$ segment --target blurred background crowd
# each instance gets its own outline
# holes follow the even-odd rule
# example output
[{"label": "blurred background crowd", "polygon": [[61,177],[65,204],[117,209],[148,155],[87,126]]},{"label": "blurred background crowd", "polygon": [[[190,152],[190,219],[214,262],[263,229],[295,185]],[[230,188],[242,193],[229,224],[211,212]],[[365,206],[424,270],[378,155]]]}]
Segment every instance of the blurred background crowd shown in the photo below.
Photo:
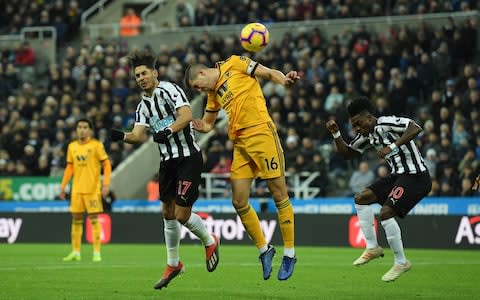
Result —
[{"label": "blurred background crowd", "polygon": [[[458,24],[451,18],[440,28],[434,29],[424,22],[419,26],[390,26],[376,32],[360,24],[328,39],[323,34],[328,28],[305,30],[297,34],[288,33],[252,57],[263,64],[283,71],[298,70],[304,78],[293,88],[288,90],[266,81],[263,88],[271,115],[277,126],[285,151],[287,171],[292,174],[306,171],[320,174],[312,184],[319,187],[322,196],[352,194],[377,178],[388,175],[388,166],[373,155],[347,163],[333,151],[332,139],[324,124],[330,119],[336,119],[346,140],[353,138],[345,107],[351,97],[361,95],[369,97],[376,108],[376,115],[407,116],[417,121],[424,129],[417,140],[434,182],[431,196],[472,195],[471,186],[475,175],[480,172],[480,66],[478,58],[476,20],[472,18]],[[170,80],[181,84],[186,66],[194,61],[210,65],[233,54],[253,55],[241,51],[236,34],[226,39],[206,31],[183,44],[177,43],[167,46],[129,44],[128,39],[100,37],[92,40],[79,35],[80,14],[96,1],[32,1],[13,0],[0,2],[0,34],[16,34],[23,26],[54,25],[59,33],[58,58],[40,73],[35,71],[38,64],[35,52],[27,41],[0,49],[0,176],[60,176],[64,171],[66,146],[74,136],[73,126],[77,117],[86,116],[94,120],[96,137],[106,144],[114,169],[135,150],[136,146],[109,141],[108,130],[113,127],[128,128],[132,126],[139,94],[125,55],[134,48],[146,49],[156,54],[160,80]],[[352,0],[300,1],[198,1],[197,6],[178,0],[176,10],[177,26],[196,26],[246,23],[252,21],[272,22],[371,16],[417,14],[478,9],[479,1],[357,1]],[[205,172],[228,174],[230,165],[232,144],[227,138],[225,128],[217,128],[204,150]],[[256,190],[256,196],[265,196],[265,188],[260,181]],[[206,101],[204,96],[191,101]]]}]

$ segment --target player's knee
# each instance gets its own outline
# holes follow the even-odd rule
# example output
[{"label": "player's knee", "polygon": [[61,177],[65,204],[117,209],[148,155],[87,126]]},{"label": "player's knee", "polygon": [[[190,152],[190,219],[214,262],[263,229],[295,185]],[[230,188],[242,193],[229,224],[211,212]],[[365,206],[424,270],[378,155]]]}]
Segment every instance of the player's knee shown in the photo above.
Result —
[{"label": "player's knee", "polygon": [[380,214],[380,218],[382,221],[393,217],[396,216],[396,212],[394,211],[392,207],[385,205],[381,207]]},{"label": "player's knee", "polygon": [[174,201],[169,201],[167,202],[162,202],[162,213],[164,218],[169,220],[177,218],[175,216],[175,205]]},{"label": "player's knee", "polygon": [[241,197],[233,197],[232,200],[232,205],[233,205],[235,209],[239,209],[243,208],[248,205],[248,196],[247,198]]},{"label": "player's knee", "polygon": [[286,186],[285,187],[276,185],[275,186],[271,185],[270,187],[269,185],[269,189],[273,199],[276,201],[281,201],[288,197],[288,192]]},{"label": "player's knee", "polygon": [[83,220],[83,214],[79,213],[73,213],[72,215],[72,219],[75,220]]},{"label": "player's knee", "polygon": [[177,214],[175,217],[179,223],[180,222],[181,224],[185,224],[188,220],[189,218],[190,217],[183,214]]},{"label": "player's knee", "polygon": [[359,192],[354,195],[354,200],[356,205],[357,204],[363,205],[367,204],[367,195],[363,192]]},{"label": "player's knee", "polygon": [[372,203],[376,201],[375,196],[370,190],[367,189],[355,194],[354,197],[355,204],[363,205],[367,205]]},{"label": "player's knee", "polygon": [[288,197],[288,193],[287,192],[279,191],[276,191],[272,192],[272,198],[276,201],[281,201],[287,198]]},{"label": "player's knee", "polygon": [[185,224],[189,219],[191,215],[191,207],[186,207],[178,206],[178,204],[175,208],[175,217],[181,224]]}]

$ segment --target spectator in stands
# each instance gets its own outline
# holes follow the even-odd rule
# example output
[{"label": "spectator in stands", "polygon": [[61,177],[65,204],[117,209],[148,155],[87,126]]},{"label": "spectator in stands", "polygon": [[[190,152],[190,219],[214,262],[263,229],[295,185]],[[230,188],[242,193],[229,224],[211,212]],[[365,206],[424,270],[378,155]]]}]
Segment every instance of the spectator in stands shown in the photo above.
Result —
[{"label": "spectator in stands", "polygon": [[136,36],[140,33],[141,29],[142,21],[140,17],[138,16],[133,8],[127,8],[125,13],[123,17],[121,18],[120,23],[120,36],[125,37],[129,37]]},{"label": "spectator in stands", "polygon": [[460,191],[459,195],[463,197],[469,197],[474,195],[475,193],[473,189],[472,181],[468,178],[464,178],[461,180],[461,184]]},{"label": "spectator in stands", "polygon": [[375,179],[373,171],[369,168],[368,162],[364,161],[361,161],[358,166],[358,170],[354,171],[349,181],[349,185],[351,193],[348,195],[353,195],[359,193],[372,183]]},{"label": "spectator in stands", "polygon": [[147,199],[149,202],[153,202],[161,200],[160,199],[160,194],[159,177],[157,172],[147,184],[146,188],[147,194]]},{"label": "spectator in stands", "polygon": [[175,15],[177,23],[177,26],[185,27],[186,26],[190,26],[194,25],[194,13],[192,5],[190,3],[186,3],[185,0],[177,0]]},{"label": "spectator in stands", "polygon": [[425,163],[428,169],[430,176],[430,177],[434,178],[436,177],[437,167],[438,158],[437,157],[437,153],[434,148],[429,148],[426,152]]},{"label": "spectator in stands", "polygon": [[[7,171],[7,160],[4,158],[0,158],[0,176],[5,176],[9,175]],[[4,200],[3,198],[2,200]]]},{"label": "spectator in stands", "polygon": [[24,41],[18,46],[15,57],[15,64],[18,66],[32,66],[35,64],[36,58],[36,54],[34,50],[28,41]]},{"label": "spectator in stands", "polygon": [[74,0],[70,0],[68,3],[68,6],[66,10],[66,22],[67,26],[66,39],[71,40],[76,37],[79,31],[81,23],[81,16],[84,10],[80,7],[78,1]]}]

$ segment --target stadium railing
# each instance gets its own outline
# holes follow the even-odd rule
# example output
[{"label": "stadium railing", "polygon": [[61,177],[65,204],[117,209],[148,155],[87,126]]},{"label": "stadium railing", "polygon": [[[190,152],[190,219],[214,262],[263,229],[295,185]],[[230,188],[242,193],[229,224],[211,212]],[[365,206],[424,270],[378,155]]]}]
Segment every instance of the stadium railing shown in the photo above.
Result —
[{"label": "stadium railing", "polygon": [[[321,29],[323,34],[328,38],[334,35],[341,35],[344,30],[348,28],[353,29],[360,25],[365,25],[370,30],[382,32],[390,25],[402,25],[415,26],[423,22],[428,22],[431,26],[438,27],[442,26],[448,18],[452,18],[457,22],[470,18],[479,18],[479,11],[469,11],[467,12],[441,13],[418,15],[394,16],[371,17],[361,18],[335,19],[303,21],[289,22],[276,22],[268,24],[271,40],[281,40],[285,32],[301,32],[317,28]],[[179,27],[165,27],[160,24],[153,24],[148,23],[145,27],[142,35],[130,38],[135,44],[160,44],[165,41],[187,42],[193,36],[197,36],[201,33],[207,32],[225,37],[233,34],[236,36],[244,24],[205,26]],[[82,27],[85,33],[92,38],[103,36],[119,37],[119,23],[112,23],[110,24],[86,24]],[[106,27],[109,31],[105,31]]]},{"label": "stadium railing", "polygon": [[104,10],[106,5],[110,0],[99,0],[93,5],[82,13],[81,18],[81,27],[86,26],[84,25],[87,24],[88,17],[89,18],[95,14]]},{"label": "stadium railing", "polygon": [[34,67],[24,67],[22,72],[20,72],[21,80],[32,83],[41,83],[35,79],[35,75],[45,71],[49,64],[56,61],[57,51],[56,45],[57,41],[57,32],[55,27],[51,26],[34,26],[30,27],[23,27],[18,35],[0,35],[0,47],[5,49],[14,48],[16,44],[27,40],[36,53],[36,62]]},{"label": "stadium railing", "polygon": [[[318,172],[300,172],[294,174],[286,173],[286,179],[290,186],[294,198],[301,199],[314,199],[320,192],[320,187],[312,186],[312,182],[321,174]],[[229,183],[230,174],[228,173],[223,174],[209,173],[202,173],[202,183],[200,190],[201,197],[209,199],[225,198],[231,191]],[[254,194],[256,187],[256,182],[253,180],[251,190]],[[224,184],[219,184],[218,182],[222,182]]]}]

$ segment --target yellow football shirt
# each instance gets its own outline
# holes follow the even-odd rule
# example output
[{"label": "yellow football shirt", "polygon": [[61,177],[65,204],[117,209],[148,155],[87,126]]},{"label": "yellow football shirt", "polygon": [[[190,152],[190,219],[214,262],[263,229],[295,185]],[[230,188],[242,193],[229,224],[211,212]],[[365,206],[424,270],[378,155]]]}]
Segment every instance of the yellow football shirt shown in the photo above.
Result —
[{"label": "yellow football shirt", "polygon": [[77,141],[73,141],[68,145],[67,156],[67,163],[73,163],[73,179],[71,193],[96,193],[101,191],[101,183],[100,178],[101,162],[109,158],[104,148],[104,145],[99,141],[95,139],[90,139],[87,143],[81,144]]},{"label": "yellow football shirt", "polygon": [[218,111],[223,107],[229,118],[229,135],[230,139],[234,139],[237,135],[237,131],[243,129],[271,121],[261,87],[254,75],[258,63],[247,57],[233,55],[225,61],[217,62],[216,67],[220,70],[220,75],[214,90],[208,93],[208,98],[206,107],[206,111]]}]

